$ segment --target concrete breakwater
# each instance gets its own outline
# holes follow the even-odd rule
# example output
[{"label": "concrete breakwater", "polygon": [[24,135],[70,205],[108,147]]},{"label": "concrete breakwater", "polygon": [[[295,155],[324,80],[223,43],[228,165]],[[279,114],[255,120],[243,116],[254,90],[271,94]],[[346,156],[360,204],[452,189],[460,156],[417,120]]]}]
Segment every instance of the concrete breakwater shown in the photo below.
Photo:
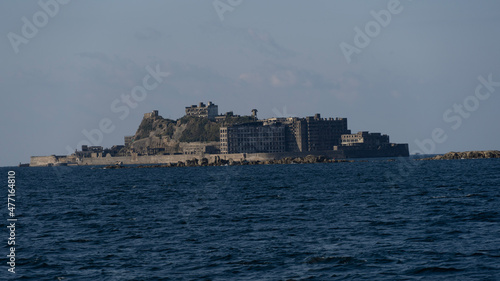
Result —
[{"label": "concrete breakwater", "polygon": [[438,155],[433,157],[420,159],[421,160],[444,160],[465,159],[477,159],[496,158],[500,158],[500,151],[496,150],[490,150],[486,151],[477,151],[455,152],[449,152],[443,155]]}]

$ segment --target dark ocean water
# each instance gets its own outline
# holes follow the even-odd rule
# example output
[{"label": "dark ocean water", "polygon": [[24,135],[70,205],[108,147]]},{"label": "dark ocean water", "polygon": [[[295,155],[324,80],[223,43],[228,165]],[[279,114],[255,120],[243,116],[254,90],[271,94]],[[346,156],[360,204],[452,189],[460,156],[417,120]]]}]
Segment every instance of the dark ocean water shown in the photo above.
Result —
[{"label": "dark ocean water", "polygon": [[[319,164],[102,170],[89,167],[15,168],[17,182],[16,279],[23,280],[500,280],[500,160],[482,160],[367,162]],[[15,275],[7,271],[6,261],[8,232],[6,228],[7,210],[3,208],[1,214],[4,243],[0,278],[7,279]],[[0,168],[6,183],[8,168]]]}]

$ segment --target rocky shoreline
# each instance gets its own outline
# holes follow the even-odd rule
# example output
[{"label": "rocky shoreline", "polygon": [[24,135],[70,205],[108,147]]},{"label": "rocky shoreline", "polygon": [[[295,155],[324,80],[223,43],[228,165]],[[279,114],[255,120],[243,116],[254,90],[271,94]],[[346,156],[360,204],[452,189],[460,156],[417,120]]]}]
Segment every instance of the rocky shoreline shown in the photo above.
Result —
[{"label": "rocky shoreline", "polygon": [[[236,161],[232,159],[225,160],[223,159],[219,159],[214,162],[209,162],[208,158],[204,158],[198,159],[194,158],[191,160],[184,161],[179,161],[176,163],[171,163],[152,165],[125,166],[120,164],[104,166],[103,169],[110,169],[133,168],[160,168],[177,167],[188,167],[211,166],[220,166],[257,165],[263,165],[286,164],[299,164],[322,163],[334,163],[355,162],[354,160],[338,159],[329,159],[325,156],[320,155],[320,156],[309,155],[305,157],[287,157],[277,160],[253,161]],[[388,159],[390,160],[394,161],[394,159]]]},{"label": "rocky shoreline", "polygon": [[500,151],[496,150],[490,150],[486,151],[477,151],[455,152],[449,152],[443,155],[438,155],[433,157],[420,159],[418,160],[445,160],[466,159],[479,159],[496,158],[500,158]]}]

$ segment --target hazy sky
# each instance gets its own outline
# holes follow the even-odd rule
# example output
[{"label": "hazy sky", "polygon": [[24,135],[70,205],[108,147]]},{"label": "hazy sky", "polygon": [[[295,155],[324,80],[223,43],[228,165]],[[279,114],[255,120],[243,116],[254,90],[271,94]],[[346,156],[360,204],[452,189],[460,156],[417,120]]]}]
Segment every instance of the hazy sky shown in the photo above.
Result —
[{"label": "hazy sky", "polygon": [[[499,113],[500,97],[500,1],[392,1],[219,0],[195,1],[96,1],[41,0],[37,1],[1,1],[0,6],[0,50],[1,132],[0,167],[29,161],[31,155],[68,155],[68,147],[75,148],[79,142],[90,140],[82,131],[102,133],[101,145],[123,144],[123,135],[134,135],[144,113],[156,109],[165,118],[177,119],[183,116],[185,106],[210,101],[218,104],[220,113],[232,110],[237,114],[248,114],[256,107],[260,118],[290,115],[304,117],[319,113],[324,117],[346,117],[352,132],[364,130],[389,134],[393,142],[409,143],[411,152],[428,150],[437,153],[469,150],[500,149]],[[435,140],[427,141],[424,148],[419,148],[418,142],[434,136]]]}]

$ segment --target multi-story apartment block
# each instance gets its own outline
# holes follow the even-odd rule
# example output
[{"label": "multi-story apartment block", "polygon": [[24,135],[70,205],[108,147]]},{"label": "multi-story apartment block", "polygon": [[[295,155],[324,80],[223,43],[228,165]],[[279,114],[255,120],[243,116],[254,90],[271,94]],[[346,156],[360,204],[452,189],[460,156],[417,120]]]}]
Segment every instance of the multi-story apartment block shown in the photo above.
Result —
[{"label": "multi-story apartment block", "polygon": [[279,122],[285,126],[286,151],[291,152],[320,151],[331,150],[336,145],[340,145],[341,135],[344,134],[349,134],[352,132],[347,129],[347,118],[321,118],[320,114],[317,114],[313,117],[299,118],[295,117],[283,118],[274,118],[266,119],[265,122],[270,123],[275,123]]},{"label": "multi-story apartment block", "polygon": [[332,150],[334,145],[340,145],[341,134],[350,134],[350,130],[347,129],[347,118],[321,118],[318,113],[313,117],[299,118],[295,117],[283,118],[271,118],[258,122],[226,127],[221,128],[221,133],[220,137],[222,153],[238,153],[249,152],[247,148],[240,150],[240,145],[234,145],[236,139],[238,144],[246,142],[246,145],[258,143],[267,143],[271,140],[265,138],[270,136],[259,133],[272,128],[279,128],[279,134],[283,134],[282,138],[284,142],[278,145],[266,146],[259,146],[259,152],[290,152],[321,151]]},{"label": "multi-story apartment block", "polygon": [[265,124],[262,122],[252,122],[250,123],[239,124],[220,128],[220,150],[222,154],[235,153],[264,153],[285,152],[285,126],[278,124]]},{"label": "multi-story apartment block", "polygon": [[336,145],[340,145],[341,135],[351,133],[347,126],[347,118],[321,118],[319,113],[313,117],[306,117],[305,120],[307,135],[307,151],[321,151],[330,150]]}]

